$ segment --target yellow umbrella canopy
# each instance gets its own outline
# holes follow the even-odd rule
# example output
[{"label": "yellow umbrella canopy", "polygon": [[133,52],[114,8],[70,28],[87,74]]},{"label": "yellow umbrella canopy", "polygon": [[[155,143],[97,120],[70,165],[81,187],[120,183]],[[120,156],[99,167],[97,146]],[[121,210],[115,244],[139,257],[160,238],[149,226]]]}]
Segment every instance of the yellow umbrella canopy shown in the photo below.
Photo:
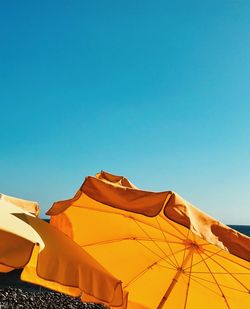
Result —
[{"label": "yellow umbrella canopy", "polygon": [[[0,272],[6,272],[16,269],[23,268],[21,279],[28,282],[32,283],[73,296],[81,296],[83,301],[92,301],[106,304],[114,306],[120,306],[123,301],[123,295],[121,282],[108,272],[92,257],[78,245],[57,229],[35,216],[25,210],[25,203],[22,204],[22,208],[14,204],[14,199],[10,200],[0,199]],[[31,204],[27,201],[27,209]]]},{"label": "yellow umbrella canopy", "polygon": [[133,184],[123,177],[102,172],[93,177],[87,177],[81,187],[73,198],[68,200],[54,203],[48,213],[51,217],[51,223],[70,237],[94,257],[115,276],[123,281],[123,285],[128,293],[128,303],[127,308],[191,308],[250,308],[250,238],[222,224],[199,210],[187,202],[174,192],[169,191],[156,193],[137,189]]}]

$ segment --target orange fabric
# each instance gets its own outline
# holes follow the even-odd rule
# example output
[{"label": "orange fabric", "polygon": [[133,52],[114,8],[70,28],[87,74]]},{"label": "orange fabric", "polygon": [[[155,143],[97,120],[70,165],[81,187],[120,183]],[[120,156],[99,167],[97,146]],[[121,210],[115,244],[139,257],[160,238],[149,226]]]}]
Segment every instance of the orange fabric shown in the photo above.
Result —
[{"label": "orange fabric", "polygon": [[53,206],[47,213],[47,215],[54,215],[64,211],[75,202],[80,198],[83,193],[100,202],[110,206],[116,207],[120,209],[129,210],[139,213],[142,213],[148,216],[155,216],[160,212],[163,205],[170,193],[171,192],[160,192],[160,193],[145,191],[123,186],[119,183],[115,182],[115,183],[105,180],[90,176],[86,177],[85,181],[80,189],[76,194],[74,198],[65,201],[61,201],[53,204]]},{"label": "orange fabric", "polygon": [[175,222],[179,224],[183,225],[193,231],[195,234],[213,244],[231,253],[248,261],[250,261],[250,237],[244,235],[239,232],[232,229],[208,215],[198,209],[186,201],[177,194],[173,192],[164,210],[165,215],[170,219]]},{"label": "orange fabric", "polygon": [[104,181],[106,180],[107,182],[116,183],[118,185],[122,185],[120,186],[136,189],[138,188],[126,178],[123,176],[121,176],[113,175],[104,171],[99,172],[101,173],[96,174],[96,178],[97,178]]},{"label": "orange fabric", "polygon": [[140,190],[121,183],[122,177],[102,172],[95,177],[87,177],[82,186],[73,199],[55,203],[48,213],[51,217],[51,224],[61,230],[79,244],[116,277],[122,279],[125,290],[129,293],[127,308],[148,308],[152,309],[161,308],[210,308],[212,303],[214,308],[250,308],[250,289],[249,242],[250,238],[231,229],[202,212],[184,200],[176,193],[169,191],[157,193]]},{"label": "orange fabric", "polygon": [[0,264],[0,272],[5,273],[9,272],[15,269],[11,267],[10,267]]},{"label": "orange fabric", "polygon": [[123,301],[123,296],[121,282],[108,272],[93,258],[88,253],[58,230],[49,224],[25,211],[17,206],[6,201],[0,200],[0,271],[7,271],[16,268],[24,268],[20,279],[74,296],[79,296],[85,293],[92,296],[95,301],[102,302],[115,306],[120,306]]},{"label": "orange fabric", "polygon": [[[164,207],[164,213],[168,218],[177,223],[185,226],[190,229],[199,236],[212,243],[228,251],[233,254],[250,261],[250,238],[230,228],[199,210],[179,196],[177,193],[171,191],[159,192],[152,192],[140,190],[129,186],[122,185],[120,180],[126,179],[126,178],[109,174],[105,172],[101,172],[95,177],[90,176],[86,178],[82,186],[73,199],[54,203],[52,208],[47,213],[47,215],[56,215],[64,211],[79,200],[84,193],[91,198],[101,203],[117,208],[142,214],[148,216],[153,217],[159,214]],[[130,183],[127,179],[125,183]]]}]

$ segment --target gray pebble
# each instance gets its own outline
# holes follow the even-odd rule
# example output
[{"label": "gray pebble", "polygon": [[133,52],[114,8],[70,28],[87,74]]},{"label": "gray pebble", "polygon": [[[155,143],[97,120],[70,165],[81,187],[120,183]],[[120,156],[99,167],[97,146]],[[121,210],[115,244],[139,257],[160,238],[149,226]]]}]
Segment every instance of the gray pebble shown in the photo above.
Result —
[{"label": "gray pebble", "polygon": [[97,304],[89,303],[84,303],[78,298],[71,297],[64,294],[46,290],[33,292],[31,291],[26,291],[25,289],[15,288],[7,287],[9,288],[0,289],[0,308],[3,309],[77,309],[104,309],[105,306]]}]

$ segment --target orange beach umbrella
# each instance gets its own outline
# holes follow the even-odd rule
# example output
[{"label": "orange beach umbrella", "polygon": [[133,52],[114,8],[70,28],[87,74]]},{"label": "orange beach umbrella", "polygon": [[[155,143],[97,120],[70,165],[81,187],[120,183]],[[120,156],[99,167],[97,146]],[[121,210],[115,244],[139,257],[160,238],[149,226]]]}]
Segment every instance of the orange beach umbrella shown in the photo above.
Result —
[{"label": "orange beach umbrella", "polygon": [[159,193],[140,190],[123,177],[102,172],[93,177],[87,177],[81,187],[73,198],[62,202],[56,202],[48,212],[51,217],[51,223],[70,237],[97,260],[115,276],[123,281],[123,285],[128,293],[128,303],[127,308],[166,308],[174,309],[187,308],[191,309],[202,308],[250,308],[250,238],[224,225],[201,211],[183,199],[176,193],[169,191]]},{"label": "orange beach umbrella", "polygon": [[[114,306],[120,306],[123,301],[123,296],[121,282],[108,272],[92,257],[87,252],[83,250],[74,242],[57,229],[32,214],[31,202],[22,200],[20,208],[20,200],[15,204],[15,198],[0,197],[0,272],[7,272],[14,269],[23,268],[21,279],[25,281],[43,286],[73,296],[81,296],[83,301],[90,301],[99,302]],[[30,212],[26,211],[27,208]]]}]

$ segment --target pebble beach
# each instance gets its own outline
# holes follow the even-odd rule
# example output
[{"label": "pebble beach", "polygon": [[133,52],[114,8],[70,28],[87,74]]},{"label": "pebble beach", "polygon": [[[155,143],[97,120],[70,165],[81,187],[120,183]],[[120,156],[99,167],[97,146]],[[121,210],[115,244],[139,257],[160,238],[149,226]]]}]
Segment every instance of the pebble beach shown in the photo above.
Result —
[{"label": "pebble beach", "polygon": [[101,305],[97,304],[89,303],[84,303],[80,301],[80,299],[72,297],[59,293],[51,291],[28,291],[24,289],[20,288],[15,288],[7,287],[9,288],[0,289],[0,309],[40,309],[44,308],[51,309],[77,309],[75,308],[84,309],[104,309],[105,307]]}]

